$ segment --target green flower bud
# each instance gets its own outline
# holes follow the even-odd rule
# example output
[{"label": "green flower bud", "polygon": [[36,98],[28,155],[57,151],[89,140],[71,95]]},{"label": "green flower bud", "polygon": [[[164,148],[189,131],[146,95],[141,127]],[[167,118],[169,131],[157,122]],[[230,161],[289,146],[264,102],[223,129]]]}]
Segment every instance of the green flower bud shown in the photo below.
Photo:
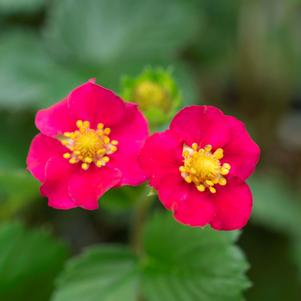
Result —
[{"label": "green flower bud", "polygon": [[156,128],[164,124],[169,122],[179,106],[181,101],[181,97],[180,92],[172,77],[170,69],[156,68],[146,68],[138,77],[134,78],[127,77],[123,78],[122,84],[121,95],[125,100],[137,103],[148,119],[152,128]]}]

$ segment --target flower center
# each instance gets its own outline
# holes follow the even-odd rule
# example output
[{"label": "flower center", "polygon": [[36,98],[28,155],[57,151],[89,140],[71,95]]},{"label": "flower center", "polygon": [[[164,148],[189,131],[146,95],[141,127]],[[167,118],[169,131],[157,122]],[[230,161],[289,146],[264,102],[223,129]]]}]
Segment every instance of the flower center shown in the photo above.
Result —
[{"label": "flower center", "polygon": [[158,106],[162,108],[167,110],[169,106],[169,101],[168,96],[166,92],[159,84],[147,80],[145,81],[140,83],[136,88],[134,94],[134,100],[139,103],[141,109],[147,109],[150,107],[154,106]]},{"label": "flower center", "polygon": [[110,159],[107,155],[109,155],[117,151],[117,147],[118,141],[114,140],[110,141],[109,135],[111,131],[110,128],[104,128],[104,124],[99,123],[96,130],[90,128],[90,124],[89,121],[83,121],[79,120],[75,123],[78,129],[73,132],[65,132],[59,139],[64,146],[68,148],[71,152],[67,152],[62,156],[66,159],[69,159],[69,163],[74,164],[81,162],[81,168],[86,171],[93,162],[97,167],[105,166]]},{"label": "flower center", "polygon": [[226,163],[221,164],[220,159],[224,158],[223,157],[223,148],[218,148],[212,153],[212,145],[207,145],[203,148],[199,148],[198,143],[193,143],[191,147],[185,145],[183,148],[183,152],[184,164],[179,168],[181,175],[187,183],[194,183],[197,189],[202,192],[206,190],[206,187],[212,193],[216,193],[216,189],[214,186],[218,184],[223,186],[227,184],[227,180],[224,176],[228,174],[231,168],[230,164]]}]

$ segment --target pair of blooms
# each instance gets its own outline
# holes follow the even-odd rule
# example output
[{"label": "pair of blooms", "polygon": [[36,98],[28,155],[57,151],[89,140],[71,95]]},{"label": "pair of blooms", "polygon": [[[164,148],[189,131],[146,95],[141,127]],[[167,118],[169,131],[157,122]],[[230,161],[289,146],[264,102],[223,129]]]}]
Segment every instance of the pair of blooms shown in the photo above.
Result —
[{"label": "pair of blooms", "polygon": [[224,115],[219,109],[211,106],[192,106],[184,108],[175,116],[167,130],[149,136],[147,121],[134,103],[125,102],[111,91],[96,84],[93,79],[74,90],[63,100],[47,109],[41,110],[36,114],[36,125],[40,132],[32,141],[27,159],[27,168],[41,183],[41,194],[47,197],[49,206],[59,209],[70,209],[76,207],[93,210],[98,208],[98,199],[111,188],[126,185],[138,185],[149,179],[149,185],[157,190],[159,199],[166,208],[172,211],[176,220],[189,226],[203,226],[207,224],[218,230],[230,230],[242,228],[248,221],[252,207],[252,194],[245,181],[253,172],[258,161],[260,150],[248,134],[242,122],[231,116]]}]

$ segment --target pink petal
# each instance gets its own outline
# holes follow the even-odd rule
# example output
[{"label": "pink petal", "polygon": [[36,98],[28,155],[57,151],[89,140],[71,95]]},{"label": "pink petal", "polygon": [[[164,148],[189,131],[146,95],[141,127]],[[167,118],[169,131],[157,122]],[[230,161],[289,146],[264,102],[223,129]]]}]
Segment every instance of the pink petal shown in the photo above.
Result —
[{"label": "pink petal", "polygon": [[46,165],[46,179],[45,183],[41,187],[41,191],[42,195],[48,197],[48,205],[53,208],[66,210],[77,207],[77,206],[72,200],[68,193],[68,186],[69,180],[72,174],[76,170],[76,166],[72,165],[66,159],[59,157],[56,157],[49,159]]},{"label": "pink petal", "polygon": [[223,187],[219,186],[217,189],[217,193],[214,195],[215,215],[211,223],[212,227],[217,230],[235,230],[240,229],[245,226],[250,216],[252,208],[252,195],[250,190],[247,184],[238,178],[230,178],[227,185]]},{"label": "pink petal", "polygon": [[148,136],[148,127],[147,122],[142,113],[138,109],[136,105],[128,103],[126,106],[126,113],[123,121],[110,129],[112,129],[111,138],[115,139],[119,142],[117,151],[109,157],[111,158],[108,166],[116,168],[120,170],[122,175],[122,179],[119,185],[137,185],[145,181],[146,177],[138,162],[138,156],[145,141]]},{"label": "pink petal", "polygon": [[163,176],[154,177],[149,184],[158,191],[158,197],[159,199],[166,209],[171,210],[176,202],[186,199],[189,192],[189,187],[187,187],[187,183],[184,181],[179,172],[167,174]]},{"label": "pink petal", "polygon": [[26,161],[28,170],[32,173],[32,175],[36,178],[42,183],[45,179],[45,167],[46,163],[51,157],[60,156],[64,153],[65,147],[57,140],[49,137],[42,134],[37,134],[32,141]]},{"label": "pink petal", "polygon": [[210,143],[214,148],[221,147],[228,142],[229,136],[229,129],[226,121],[226,117],[223,112],[216,108],[212,106],[190,106],[183,109],[175,116],[170,125],[170,129],[178,134],[180,138],[184,140],[186,144],[190,146],[194,143],[198,143],[199,145],[204,146]]},{"label": "pink petal", "polygon": [[94,129],[98,123],[103,123],[107,126],[111,126],[121,121],[125,113],[125,103],[116,95],[111,91],[100,86],[94,83],[96,82],[91,80],[86,83],[75,89],[69,94],[68,99],[69,109],[71,114],[75,120],[86,120],[91,122],[91,125]]},{"label": "pink petal", "polygon": [[43,109],[38,112],[35,119],[36,127],[45,135],[53,137],[56,137],[57,135],[67,131],[71,131],[75,129],[75,121],[71,117],[69,113],[68,104],[66,99],[61,101],[46,109]]},{"label": "pink petal", "polygon": [[182,164],[183,159],[182,154],[183,146],[180,140],[175,136],[171,130],[168,130],[161,133],[154,134],[147,139],[139,157],[139,161],[143,169],[148,176],[153,178],[160,177],[165,174],[173,173],[175,174],[179,172],[179,168]]},{"label": "pink petal", "polygon": [[248,178],[254,171],[259,159],[260,154],[260,150],[258,146],[252,139],[248,133],[243,123],[235,118],[231,116],[227,116],[227,121],[231,128],[231,135],[228,144],[224,148],[224,157],[222,161],[230,164],[231,166],[230,175],[238,176],[242,179]]},{"label": "pink petal", "polygon": [[186,191],[181,193],[185,193],[185,197],[177,201],[173,206],[174,218],[181,223],[187,225],[195,227],[202,227],[211,222],[214,215],[214,210],[215,210],[214,206],[210,197],[210,192],[206,191],[207,192],[200,192],[196,189],[194,185],[186,184]]},{"label": "pink petal", "polygon": [[72,176],[70,180],[68,188],[69,194],[76,205],[85,209],[90,210],[94,210],[98,208],[98,201],[99,197],[103,195],[106,191],[115,186],[119,184],[121,177],[119,170],[106,167],[98,168],[95,166],[91,165],[89,170],[85,171],[81,169],[77,170]]},{"label": "pink petal", "polygon": [[175,219],[181,223],[192,226],[203,226],[209,223],[213,217],[215,208],[210,197],[209,193],[202,193],[197,190],[193,184],[186,183],[181,176],[179,171],[172,173],[157,178],[149,184],[158,190],[158,197],[162,204],[169,210],[173,211]]}]

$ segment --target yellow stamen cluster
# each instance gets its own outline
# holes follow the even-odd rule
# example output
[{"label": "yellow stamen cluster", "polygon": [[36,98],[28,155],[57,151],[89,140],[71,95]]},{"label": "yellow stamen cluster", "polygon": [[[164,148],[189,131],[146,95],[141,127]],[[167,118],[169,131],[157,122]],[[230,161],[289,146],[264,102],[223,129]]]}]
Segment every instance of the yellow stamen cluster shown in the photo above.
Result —
[{"label": "yellow stamen cluster", "polygon": [[96,130],[90,128],[90,121],[85,121],[79,120],[75,123],[78,129],[73,132],[65,132],[62,137],[59,138],[62,144],[68,148],[71,152],[67,152],[62,156],[66,159],[68,159],[70,164],[75,164],[81,161],[81,168],[84,170],[88,170],[90,164],[94,163],[97,167],[101,167],[106,165],[110,160],[109,155],[117,151],[117,147],[118,141],[114,140],[110,141],[109,135],[111,131],[110,128],[105,128],[103,123],[99,123]]},{"label": "yellow stamen cluster", "polygon": [[212,152],[212,145],[207,145],[203,148],[199,148],[198,143],[193,143],[191,147],[184,146],[183,151],[184,164],[179,168],[181,175],[187,183],[194,183],[197,189],[202,192],[208,189],[212,193],[216,193],[216,189],[214,186],[217,184],[223,186],[227,184],[227,180],[224,176],[228,174],[231,168],[230,164],[226,163],[221,164],[220,160],[223,158],[223,149],[219,148]]},{"label": "yellow stamen cluster", "polygon": [[168,110],[170,105],[170,101],[168,95],[164,89],[158,84],[154,82],[147,80],[138,84],[134,92],[134,99],[139,105],[142,110],[145,110],[151,107],[159,107],[164,110]]}]

